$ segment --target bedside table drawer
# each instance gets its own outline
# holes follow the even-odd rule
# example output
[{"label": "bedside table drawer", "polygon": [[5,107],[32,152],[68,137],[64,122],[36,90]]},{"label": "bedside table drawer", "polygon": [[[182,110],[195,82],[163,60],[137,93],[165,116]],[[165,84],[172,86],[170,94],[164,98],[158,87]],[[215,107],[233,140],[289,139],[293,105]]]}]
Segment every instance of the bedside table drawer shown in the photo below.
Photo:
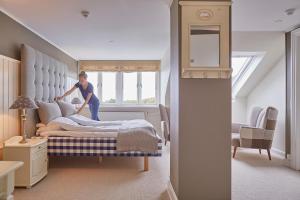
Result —
[{"label": "bedside table drawer", "polygon": [[47,174],[48,161],[47,152],[47,148],[40,148],[39,150],[35,151],[36,152],[32,154],[32,171],[31,176],[32,184],[33,184],[38,181]]},{"label": "bedside table drawer", "polygon": [[35,154],[37,152],[41,150],[46,150],[47,152],[47,143],[43,143],[41,144],[36,146],[31,149],[31,153]]}]

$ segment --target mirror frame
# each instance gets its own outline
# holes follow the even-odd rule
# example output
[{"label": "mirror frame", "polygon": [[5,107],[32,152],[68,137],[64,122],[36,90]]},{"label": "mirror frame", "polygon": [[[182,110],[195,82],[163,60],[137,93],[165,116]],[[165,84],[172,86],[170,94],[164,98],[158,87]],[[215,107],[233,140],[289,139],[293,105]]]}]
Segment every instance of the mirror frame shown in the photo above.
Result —
[{"label": "mirror frame", "polygon": [[[226,79],[230,78],[232,70],[230,66],[231,61],[230,60],[231,55],[230,52],[230,44],[231,40],[230,35],[230,20],[229,22],[230,14],[231,2],[219,1],[180,1],[179,3],[181,6],[181,78],[219,78]],[[191,66],[190,61],[190,29],[192,25],[203,26],[219,26],[220,28],[219,60],[219,67],[211,66],[203,67]]]}]

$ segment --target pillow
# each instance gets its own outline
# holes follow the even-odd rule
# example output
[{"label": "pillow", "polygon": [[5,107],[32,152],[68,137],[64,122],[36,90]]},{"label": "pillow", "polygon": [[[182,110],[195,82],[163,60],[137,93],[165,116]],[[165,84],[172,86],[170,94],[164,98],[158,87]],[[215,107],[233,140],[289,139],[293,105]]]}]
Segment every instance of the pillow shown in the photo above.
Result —
[{"label": "pillow", "polygon": [[43,127],[39,127],[37,131],[37,135],[40,135],[40,133],[45,132],[52,131],[56,131],[63,130],[59,125],[55,124],[50,124],[48,125]]},{"label": "pillow", "polygon": [[62,101],[57,101],[57,103],[61,111],[63,117],[65,117],[75,114],[76,112],[75,106],[69,103]]},{"label": "pillow", "polygon": [[38,102],[38,107],[39,105],[38,111],[39,117],[41,121],[42,122],[40,123],[47,124],[51,121],[57,118],[62,116],[61,110],[56,102],[52,103],[40,102]]},{"label": "pillow", "polygon": [[40,123],[36,124],[36,126],[37,128],[46,127],[46,125],[42,123]]}]

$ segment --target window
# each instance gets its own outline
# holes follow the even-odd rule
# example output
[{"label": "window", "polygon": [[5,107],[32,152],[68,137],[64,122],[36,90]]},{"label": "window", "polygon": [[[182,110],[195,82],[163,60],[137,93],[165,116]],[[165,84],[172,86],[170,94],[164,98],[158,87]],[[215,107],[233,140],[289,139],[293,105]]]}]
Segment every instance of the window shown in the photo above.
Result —
[{"label": "window", "polygon": [[129,73],[123,73],[123,103],[136,104],[138,103],[138,81],[137,77],[138,73],[136,72],[131,72]]},{"label": "window", "polygon": [[102,104],[113,105],[154,105],[158,103],[159,95],[159,72],[87,72],[88,76],[88,80],[92,83],[94,87],[94,91],[95,95],[99,98]]},{"label": "window", "polygon": [[141,100],[143,104],[155,104],[156,102],[156,77],[155,72],[142,72],[141,75]]},{"label": "window", "polygon": [[233,52],[232,61],[232,70],[233,68],[232,76],[232,95],[234,99],[243,88],[244,85],[248,82],[249,78],[252,74],[257,68],[264,57],[265,56],[265,52]]},{"label": "window", "polygon": [[101,93],[102,91],[102,102],[105,103],[116,103],[116,72],[103,72],[102,75],[102,85],[101,83],[102,88]]},{"label": "window", "polygon": [[94,93],[97,97],[98,95],[98,86],[99,88],[98,81],[98,73],[96,72],[87,72],[88,77],[88,81],[93,85],[94,89]]},{"label": "window", "polygon": [[241,73],[250,62],[252,58],[252,56],[235,56],[233,57],[232,58],[232,67],[233,71],[232,74],[232,78],[234,78]]}]

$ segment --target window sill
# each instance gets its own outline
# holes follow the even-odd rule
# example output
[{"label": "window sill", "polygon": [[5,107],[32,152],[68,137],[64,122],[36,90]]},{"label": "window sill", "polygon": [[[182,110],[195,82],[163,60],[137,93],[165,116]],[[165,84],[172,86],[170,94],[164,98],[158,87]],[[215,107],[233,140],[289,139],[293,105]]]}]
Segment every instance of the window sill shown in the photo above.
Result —
[{"label": "window sill", "polygon": [[[106,105],[100,104],[100,112],[155,112],[159,109],[158,105]],[[88,105],[87,104],[85,108],[88,109]]]},{"label": "window sill", "polygon": [[100,103],[100,112],[153,112],[157,111],[158,107],[157,105],[101,105]]}]

